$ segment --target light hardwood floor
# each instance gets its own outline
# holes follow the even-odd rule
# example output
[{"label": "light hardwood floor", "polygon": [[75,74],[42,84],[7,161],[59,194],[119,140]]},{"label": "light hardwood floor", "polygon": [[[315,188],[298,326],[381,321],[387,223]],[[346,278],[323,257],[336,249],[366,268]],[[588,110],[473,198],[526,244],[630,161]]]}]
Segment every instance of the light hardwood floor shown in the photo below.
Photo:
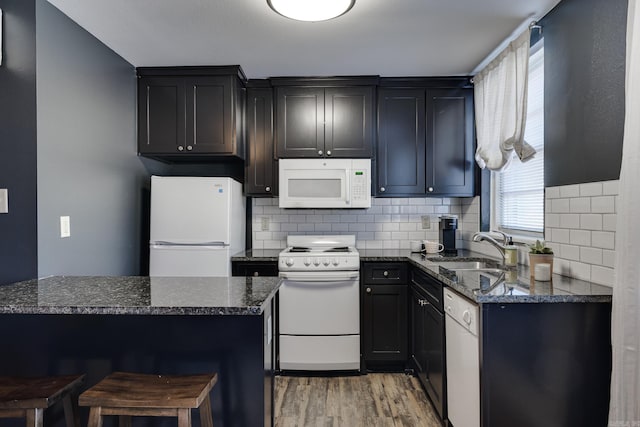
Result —
[{"label": "light hardwood floor", "polygon": [[322,427],[336,426],[353,427],[440,427],[441,425],[417,378],[403,374],[382,373],[359,376],[321,377],[277,376],[275,384],[275,427],[301,427],[305,426]]}]

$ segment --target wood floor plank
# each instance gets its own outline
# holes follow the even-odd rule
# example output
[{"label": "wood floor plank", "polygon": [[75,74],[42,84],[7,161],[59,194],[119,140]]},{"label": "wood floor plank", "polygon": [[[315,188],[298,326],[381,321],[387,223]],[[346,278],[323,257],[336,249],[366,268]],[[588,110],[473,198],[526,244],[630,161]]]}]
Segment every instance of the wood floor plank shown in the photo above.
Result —
[{"label": "wood floor plank", "polygon": [[313,377],[291,376],[276,376],[275,395],[275,427],[440,427],[441,425],[417,378],[403,374],[382,373],[359,376]]}]

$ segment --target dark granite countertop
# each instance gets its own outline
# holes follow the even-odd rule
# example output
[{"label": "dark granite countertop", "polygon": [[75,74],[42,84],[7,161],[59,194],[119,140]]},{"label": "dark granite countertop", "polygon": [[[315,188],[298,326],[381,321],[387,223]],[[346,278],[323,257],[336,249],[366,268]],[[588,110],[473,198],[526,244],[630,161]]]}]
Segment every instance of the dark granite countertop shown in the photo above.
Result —
[{"label": "dark granite countertop", "polygon": [[[411,253],[407,250],[391,249],[372,250],[368,249],[359,249],[361,261],[386,262],[408,262],[441,281],[446,285],[469,299],[478,303],[545,303],[578,302],[612,302],[612,288],[555,274],[552,274],[552,282],[542,282],[530,280],[528,267],[520,265],[516,268],[509,268],[504,275],[488,272],[463,271],[456,274],[445,268],[447,263],[451,258],[437,255],[424,256],[418,253]],[[280,250],[252,250],[235,255],[231,260],[246,261],[255,261],[276,260]],[[496,266],[504,268],[494,259],[482,254],[459,249],[456,260],[494,260]]]},{"label": "dark granite countertop", "polygon": [[14,313],[21,314],[98,314],[121,315],[260,315],[275,294],[282,280],[276,277],[168,277],[115,276],[55,276],[25,281],[0,287],[0,314]]},{"label": "dark granite countertop", "polygon": [[249,261],[278,261],[278,257],[282,249],[251,249],[249,250],[243,251],[236,254],[231,257],[231,261],[240,261],[244,262]]}]

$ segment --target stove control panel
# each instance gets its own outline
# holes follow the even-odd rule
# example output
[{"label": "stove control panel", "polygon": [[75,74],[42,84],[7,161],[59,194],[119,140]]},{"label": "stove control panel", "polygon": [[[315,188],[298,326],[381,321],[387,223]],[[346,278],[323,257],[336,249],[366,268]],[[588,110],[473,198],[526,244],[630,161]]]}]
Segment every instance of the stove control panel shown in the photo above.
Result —
[{"label": "stove control panel", "polygon": [[359,269],[359,256],[342,256],[338,255],[334,256],[289,256],[285,254],[279,257],[278,268],[282,271],[328,271],[351,270],[355,270]]}]

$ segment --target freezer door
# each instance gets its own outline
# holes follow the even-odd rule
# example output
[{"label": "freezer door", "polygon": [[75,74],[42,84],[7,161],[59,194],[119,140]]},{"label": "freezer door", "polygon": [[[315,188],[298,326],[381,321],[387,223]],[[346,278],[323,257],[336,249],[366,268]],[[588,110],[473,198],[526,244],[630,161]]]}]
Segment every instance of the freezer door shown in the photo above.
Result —
[{"label": "freezer door", "polygon": [[155,242],[188,243],[230,242],[230,206],[231,180],[227,178],[189,177],[164,177],[152,176],[151,196],[150,241]]},{"label": "freezer door", "polygon": [[158,245],[150,245],[150,276],[161,277],[230,277],[230,256],[228,247],[198,246],[180,246]]}]

